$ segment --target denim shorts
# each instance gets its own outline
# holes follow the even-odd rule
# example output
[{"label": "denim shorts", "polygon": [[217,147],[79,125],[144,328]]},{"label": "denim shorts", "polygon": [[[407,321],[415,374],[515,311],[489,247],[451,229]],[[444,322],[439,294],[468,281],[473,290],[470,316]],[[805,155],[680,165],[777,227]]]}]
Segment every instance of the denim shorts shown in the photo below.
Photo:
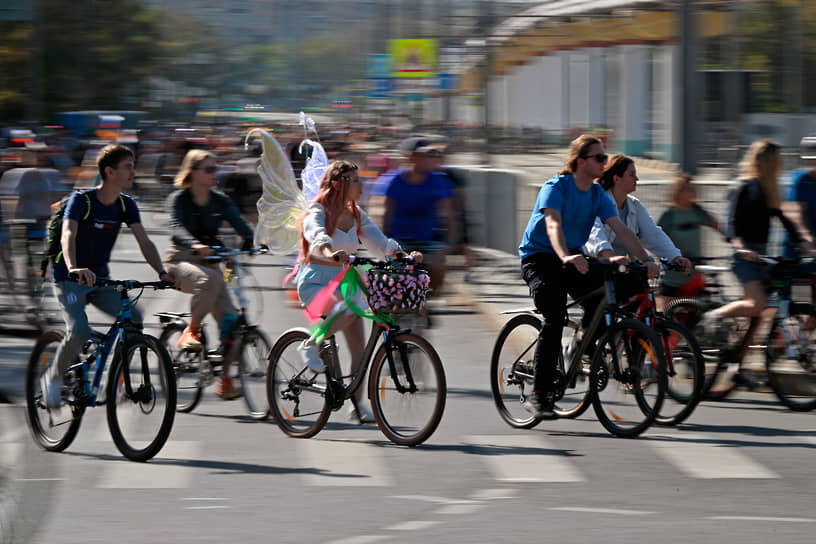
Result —
[{"label": "denim shorts", "polygon": [[732,257],[732,269],[739,282],[744,285],[752,281],[763,281],[766,276],[766,271],[767,267],[761,263],[747,260],[737,257],[736,254]]}]

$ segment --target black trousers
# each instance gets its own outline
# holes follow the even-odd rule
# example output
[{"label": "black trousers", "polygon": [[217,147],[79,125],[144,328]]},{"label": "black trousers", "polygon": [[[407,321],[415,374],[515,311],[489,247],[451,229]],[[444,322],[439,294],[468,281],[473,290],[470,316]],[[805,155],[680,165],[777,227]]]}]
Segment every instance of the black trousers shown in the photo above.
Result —
[{"label": "black trousers", "polygon": [[[523,260],[521,267],[522,276],[528,286],[535,305],[541,314],[542,324],[534,356],[535,372],[535,391],[542,393],[552,390],[558,363],[558,358],[562,348],[561,338],[566,317],[566,309],[567,295],[577,298],[600,287],[604,281],[603,271],[590,263],[590,268],[587,274],[580,274],[573,265],[564,265],[556,254],[538,253]],[[602,297],[593,297],[583,305],[584,310],[583,327],[588,325]]]}]

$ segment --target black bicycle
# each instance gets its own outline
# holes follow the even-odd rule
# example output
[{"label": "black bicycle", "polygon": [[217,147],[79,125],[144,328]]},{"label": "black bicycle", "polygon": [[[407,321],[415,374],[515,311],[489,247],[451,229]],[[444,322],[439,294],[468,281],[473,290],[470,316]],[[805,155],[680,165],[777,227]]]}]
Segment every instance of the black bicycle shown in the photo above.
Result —
[{"label": "black bicycle", "polygon": [[[333,336],[328,337],[320,344],[320,355],[326,366],[326,372],[316,373],[304,365],[296,350],[311,334],[306,329],[296,328],[284,332],[275,343],[270,354],[267,375],[268,400],[276,422],[283,432],[292,437],[307,438],[314,436],[324,427],[332,410],[339,410],[362,384],[366,371],[370,369],[367,389],[376,422],[385,436],[395,444],[413,446],[423,443],[433,434],[441,420],[446,402],[446,378],[439,355],[427,340],[409,330],[401,329],[397,323],[398,314],[377,313],[367,310],[360,314],[372,321],[371,332],[356,372],[344,376],[340,365],[337,345]],[[366,289],[355,270],[356,266],[369,265],[381,271],[407,274],[424,268],[407,259],[384,262],[355,256],[348,271],[354,289]],[[346,299],[350,306],[355,303],[349,295]]]},{"label": "black bicycle", "polygon": [[[105,335],[93,330],[78,360],[68,368],[62,380],[61,405],[58,409],[47,410],[42,386],[65,335],[63,330],[47,330],[36,342],[27,364],[25,390],[29,426],[35,441],[47,451],[63,451],[72,443],[78,432],[85,409],[105,404],[109,429],[114,443],[122,454],[133,461],[148,461],[160,451],[170,434],[175,416],[176,394],[175,376],[169,354],[155,337],[143,333],[140,325],[133,322],[130,309],[142,293],[131,300],[127,291],[147,288],[160,289],[173,288],[172,283],[107,280],[98,279],[95,285],[112,287],[121,294],[121,310]],[[102,386],[107,360],[112,351],[113,357],[106,385]],[[99,398],[100,390],[104,390],[104,398]]]},{"label": "black bicycle", "polygon": [[[666,316],[686,322],[690,328],[694,326],[704,352],[713,363],[704,385],[707,398],[722,399],[738,387],[728,374],[750,353],[764,353],[766,375],[768,384],[783,404],[795,411],[810,411],[816,407],[816,312],[811,295],[811,288],[814,282],[813,276],[801,267],[815,262],[813,258],[791,258],[762,256],[759,261],[767,265],[767,275],[764,284],[770,305],[777,307],[765,339],[752,343],[747,342],[762,323],[762,317],[741,320],[748,326],[740,324],[740,318],[729,318],[722,320],[723,338],[716,339],[708,338],[698,325],[703,313],[710,307],[703,301],[685,299],[666,304]],[[800,299],[793,297],[794,289],[805,291],[805,296]]]},{"label": "black bicycle", "polygon": [[202,324],[200,337],[202,345],[200,350],[186,350],[178,347],[178,341],[186,327],[189,313],[163,312],[155,314],[164,326],[159,339],[170,354],[176,374],[177,390],[177,411],[185,413],[192,411],[199,404],[204,389],[212,384],[216,376],[221,375],[225,356],[237,364],[243,396],[250,416],[261,421],[269,416],[269,408],[266,397],[266,362],[271,350],[271,342],[263,331],[249,322],[248,311],[249,303],[244,293],[243,270],[239,257],[243,255],[255,255],[267,253],[267,247],[237,250],[217,247],[215,255],[205,258],[210,263],[226,263],[225,281],[231,288],[238,303],[239,311],[231,335],[231,347],[225,354],[223,349],[207,347],[206,327]]},{"label": "black bicycle", "polygon": [[[661,341],[650,325],[631,317],[631,312],[621,307],[616,300],[615,278],[628,269],[643,273],[641,265],[616,265],[594,260],[592,265],[602,267],[605,275],[604,285],[568,304],[565,327],[572,330],[567,346],[562,349],[555,383],[556,401],[553,418],[577,418],[592,404],[600,423],[612,434],[622,437],[635,437],[647,429],[658,417],[667,389],[667,364]],[[522,405],[534,385],[534,369],[533,358],[541,325],[536,308],[526,308],[502,313],[517,314],[500,331],[492,352],[490,378],[492,395],[500,416],[511,426],[517,428],[532,428],[545,418],[529,414]],[[579,341],[580,329],[575,313],[577,306],[592,298],[605,296],[605,302],[600,304]],[[603,320],[605,331],[600,327]]]}]

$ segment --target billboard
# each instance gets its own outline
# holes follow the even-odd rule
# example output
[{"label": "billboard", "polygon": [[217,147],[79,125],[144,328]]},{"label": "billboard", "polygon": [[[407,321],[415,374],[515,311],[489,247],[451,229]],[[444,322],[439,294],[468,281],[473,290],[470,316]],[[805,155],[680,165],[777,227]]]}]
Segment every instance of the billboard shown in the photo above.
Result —
[{"label": "billboard", "polygon": [[433,39],[395,39],[389,41],[389,51],[392,63],[392,77],[421,77],[426,78],[435,76],[437,72],[438,59],[437,40]]}]

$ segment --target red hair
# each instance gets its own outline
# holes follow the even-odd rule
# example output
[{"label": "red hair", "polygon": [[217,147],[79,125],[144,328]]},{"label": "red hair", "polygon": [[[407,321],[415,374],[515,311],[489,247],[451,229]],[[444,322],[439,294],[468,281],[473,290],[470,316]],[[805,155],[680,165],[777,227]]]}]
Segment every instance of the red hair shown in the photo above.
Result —
[{"label": "red hair", "polygon": [[[325,224],[327,235],[332,236],[336,229],[341,212],[347,208],[351,213],[356,222],[356,230],[358,237],[362,234],[359,208],[353,200],[346,205],[348,190],[351,180],[350,173],[356,172],[358,168],[355,163],[344,160],[339,160],[331,163],[326,170],[321,178],[318,192],[314,202],[322,205],[325,210]],[[304,257],[304,262],[309,262],[310,256],[310,245],[303,235],[303,216],[299,221],[299,229],[301,233],[301,250]]]}]

